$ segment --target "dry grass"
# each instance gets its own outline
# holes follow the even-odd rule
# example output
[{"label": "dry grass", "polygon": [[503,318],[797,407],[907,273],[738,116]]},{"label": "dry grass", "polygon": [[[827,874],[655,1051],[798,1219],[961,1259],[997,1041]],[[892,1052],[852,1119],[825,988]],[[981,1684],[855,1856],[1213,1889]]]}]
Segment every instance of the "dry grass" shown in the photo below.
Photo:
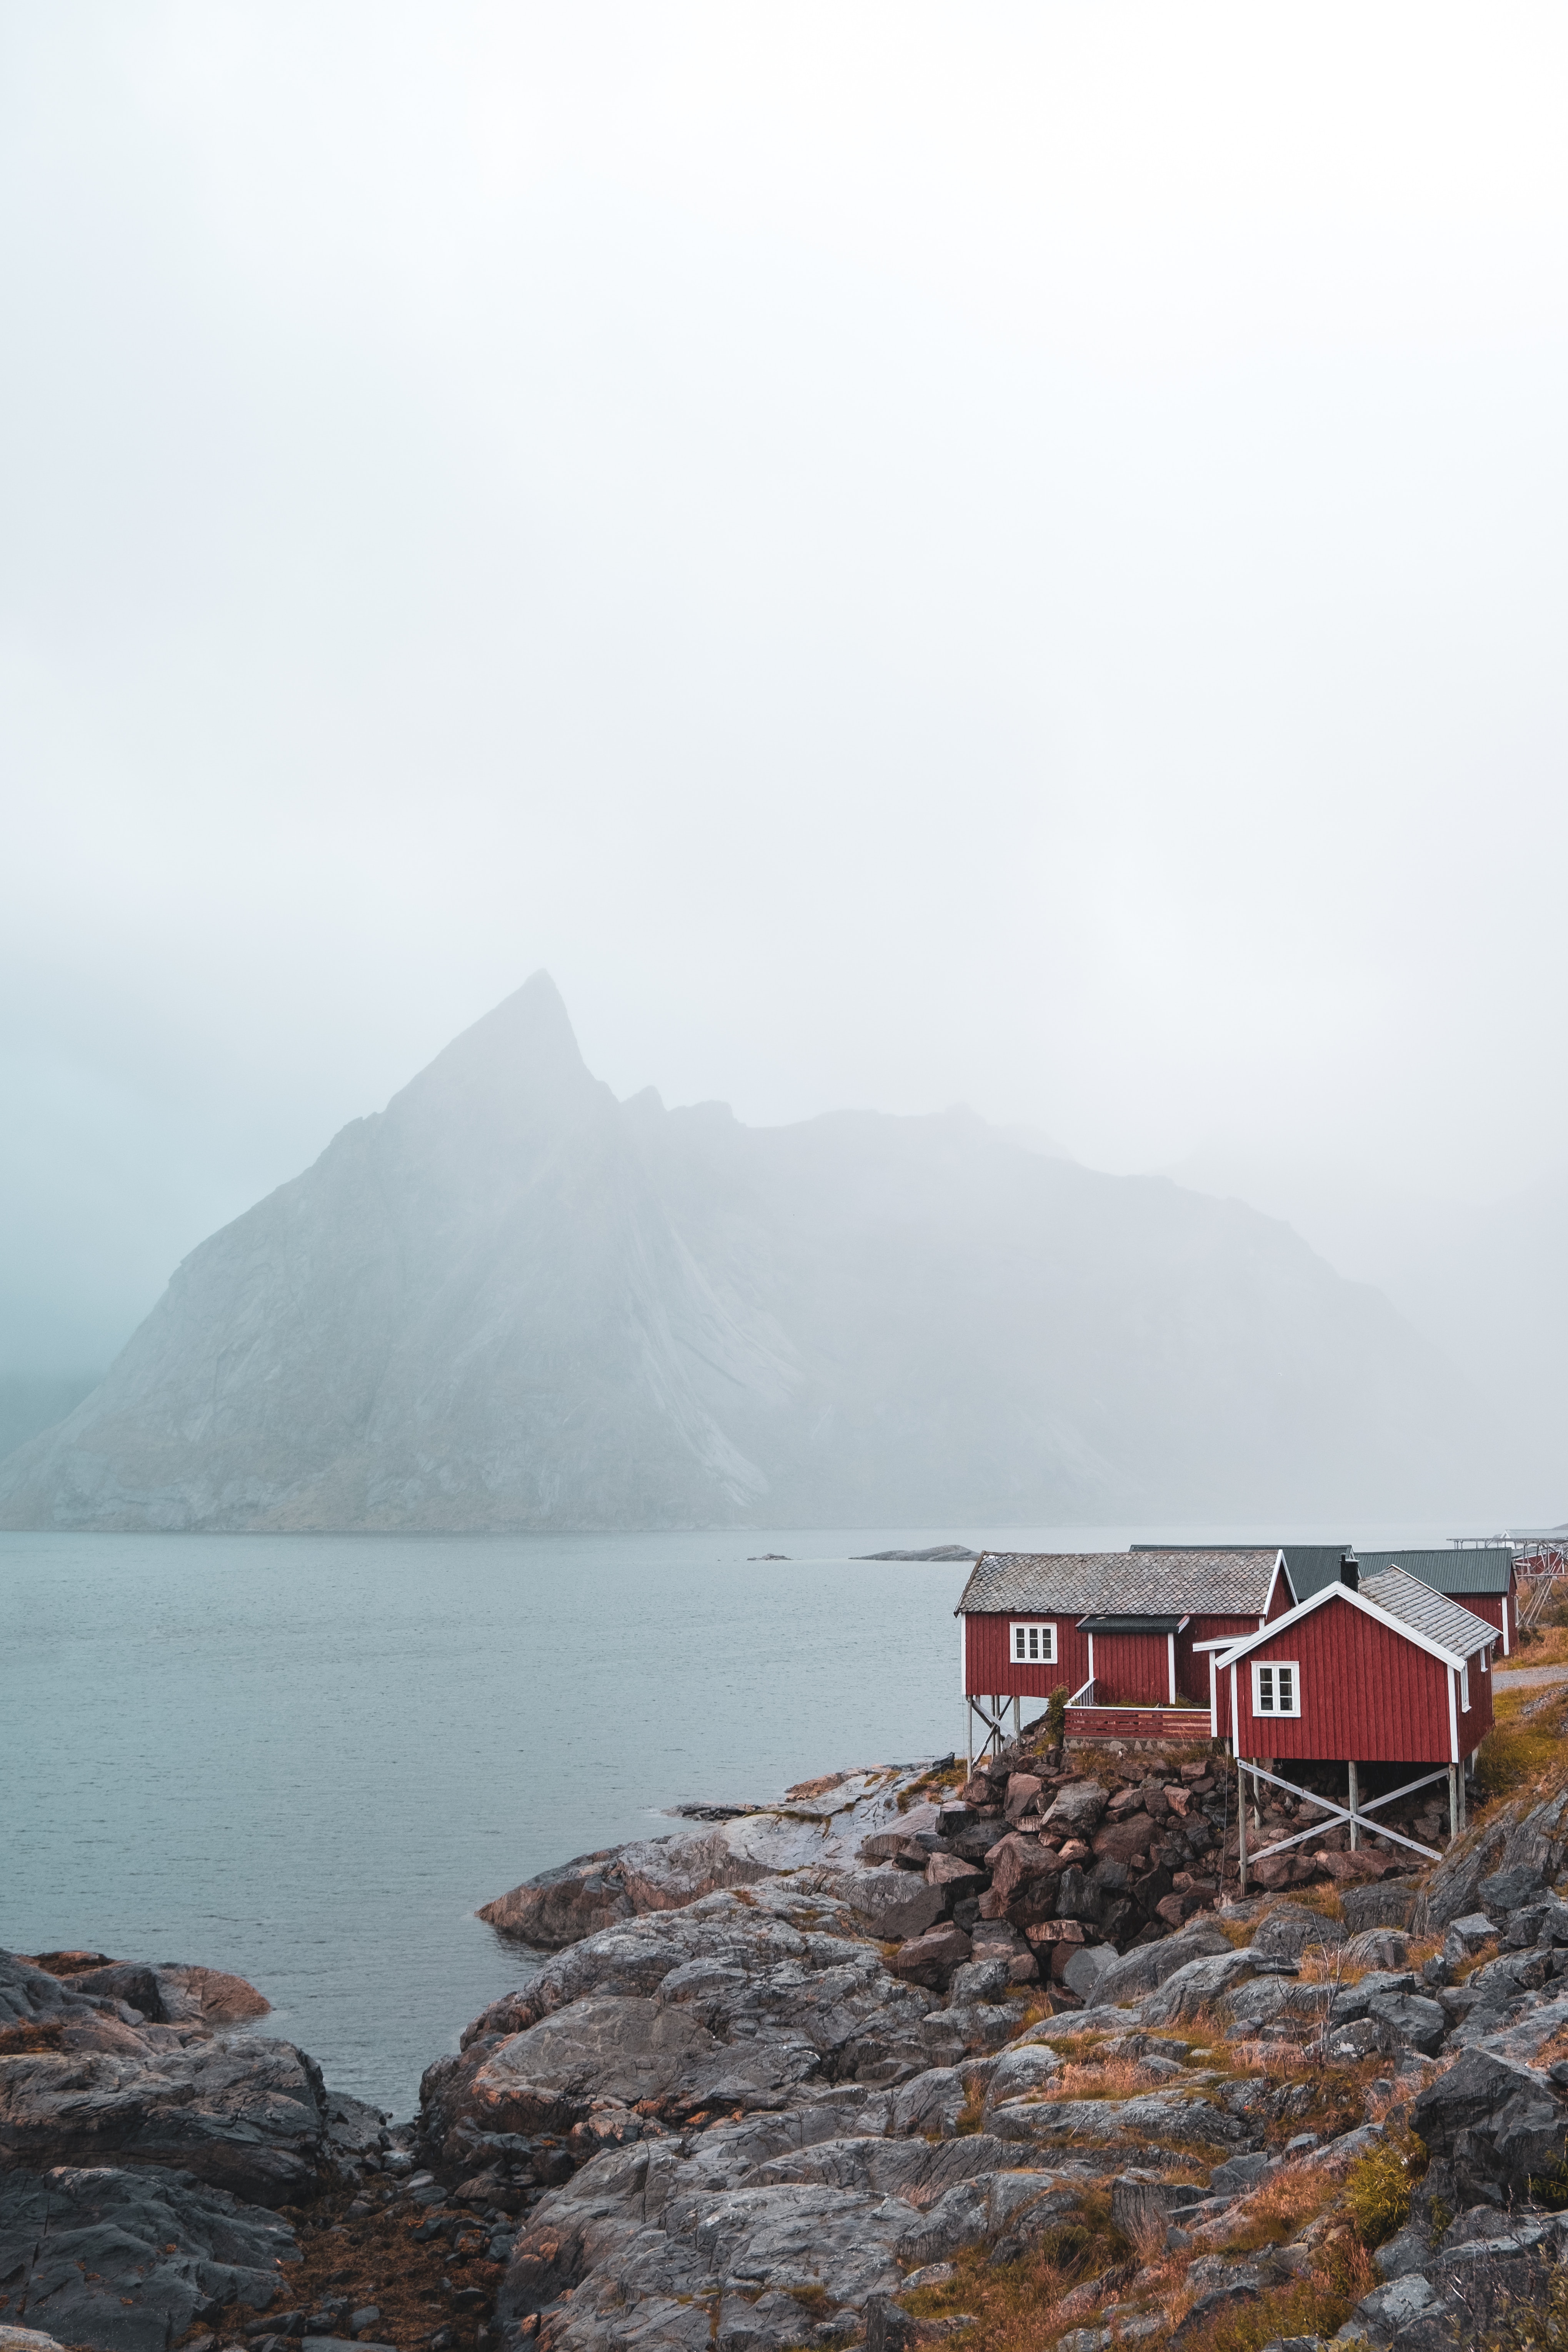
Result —
[{"label": "dry grass", "polygon": [[1506,1693],[1498,1697],[1495,1727],[1483,1741],[1478,1755],[1476,1779],[1479,1790],[1488,1798],[1506,1797],[1531,1787],[1543,1793],[1562,1778],[1568,1760],[1564,1751],[1561,1709],[1554,1706],[1542,1715],[1524,1715],[1523,1708],[1529,1694]]},{"label": "dry grass", "polygon": [[1126,2100],[1158,2087],[1162,2079],[1130,2058],[1109,2058],[1087,2063],[1070,2063],[1035,2095],[1037,2103],[1084,2100]]},{"label": "dry grass", "polygon": [[1243,2252],[1287,2242],[1332,2201],[1337,2185],[1321,2170],[1304,2164],[1286,2165],[1235,2210],[1242,2227],[1228,2229],[1225,2242],[1227,2252]]},{"label": "dry grass", "polygon": [[1463,1983],[1479,1969],[1498,1955],[1499,1944],[1495,1937],[1487,1939],[1468,1958],[1454,1969],[1454,1976],[1456,1983]]},{"label": "dry grass", "polygon": [[1187,2341],[1187,2352],[1259,2352],[1262,2346],[1277,2339],[1296,2336],[1332,2337],[1362,2296],[1382,2283],[1365,2250],[1347,2230],[1326,2240],[1311,2272],[1305,2278],[1262,2295],[1258,2302],[1224,2314]]}]

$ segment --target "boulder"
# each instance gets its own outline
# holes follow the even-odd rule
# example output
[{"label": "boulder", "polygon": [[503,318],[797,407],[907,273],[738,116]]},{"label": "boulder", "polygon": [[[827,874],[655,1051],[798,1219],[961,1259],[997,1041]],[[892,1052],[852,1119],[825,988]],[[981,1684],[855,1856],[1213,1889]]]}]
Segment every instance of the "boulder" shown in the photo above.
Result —
[{"label": "boulder", "polygon": [[291,2231],[276,2216],[162,2167],[57,2168],[0,2174],[0,2281],[26,2280],[20,2295],[13,2285],[8,2310],[68,2344],[94,2346],[100,2352],[159,2352],[199,2321],[211,2326],[226,2307],[238,2303],[260,2309],[272,2304],[300,2252]]},{"label": "boulder", "polygon": [[[752,1885],[772,1874],[773,1866],[745,1851],[723,1826],[705,1832],[640,1841],[584,1855],[527,1881],[482,1906],[477,1915],[500,1932],[541,1950],[556,1950],[625,1918],[684,1906],[721,1889]],[[755,1817],[731,1826],[752,1830]]]},{"label": "boulder", "polygon": [[1146,1812],[1139,1811],[1102,1823],[1093,1835],[1092,1852],[1096,1859],[1111,1859],[1124,1863],[1148,1852],[1157,1828]]},{"label": "boulder", "polygon": [[1068,1947],[1060,1980],[1087,2003],[1096,1999],[1099,1986],[1107,1969],[1115,1962],[1115,1947],[1109,1945],[1089,1945],[1086,1943]]},{"label": "boulder", "polygon": [[966,2006],[974,2002],[999,2002],[1005,2000],[1012,1979],[1010,1957],[987,1958],[977,1955],[956,1969],[950,1988],[952,2002],[956,2006]]},{"label": "boulder", "polygon": [[1524,1796],[1503,1808],[1477,1831],[1457,1843],[1431,1872],[1426,1893],[1419,1899],[1411,1924],[1418,1934],[1441,1931],[1454,1919],[1479,1907],[1482,1882],[1513,1871],[1526,1874],[1525,1882],[1540,1887],[1554,1883],[1568,1862],[1568,1789],[1536,1803]]},{"label": "boulder", "polygon": [[[1142,2005],[1142,2021],[1146,2025],[1176,2023],[1194,2016],[1258,1973],[1252,1954],[1247,1949],[1233,1950],[1228,1948],[1223,1953],[1191,1960],[1173,1973]],[[1102,1977],[1097,1997],[1104,2000],[1106,1977]]]},{"label": "boulder", "polygon": [[1315,1947],[1333,1948],[1345,1942],[1349,1932],[1342,1922],[1302,1905],[1285,1904],[1271,1910],[1255,1933],[1250,1948],[1258,1960],[1298,1962],[1304,1952]]},{"label": "boulder", "polygon": [[1207,1919],[1198,1919],[1166,1938],[1134,1948],[1109,1963],[1096,1988],[1096,2002],[1104,2005],[1137,2000],[1151,1992],[1193,1959],[1228,1953],[1233,1948],[1218,1927]]},{"label": "boulder", "polygon": [[1054,1830],[1089,1838],[1106,1809],[1108,1799],[1107,1790],[1092,1780],[1070,1782],[1060,1789],[1045,1816],[1046,1824]]},{"label": "boulder", "polygon": [[1568,2108],[1550,2080],[1531,2068],[1479,2048],[1471,2048],[1414,2100],[1410,2125],[1426,2145],[1434,2164],[1447,2167],[1455,2200],[1463,2206],[1505,2205],[1528,2199],[1530,2179],[1545,2176],[1561,2164],[1568,2139]]},{"label": "boulder", "polygon": [[952,1923],[942,1923],[903,1943],[889,1963],[894,1974],[909,1982],[938,1990],[944,1988],[954,1972],[971,1958],[972,1948],[969,1937]]},{"label": "boulder", "polygon": [[253,2021],[268,2013],[271,2004],[247,1980],[224,1971],[174,1964],[112,1963],[72,1973],[68,1981],[71,1993],[127,2003],[150,2023],[193,2024],[213,2028]]},{"label": "boulder", "polygon": [[1413,2049],[1426,2056],[1436,2055],[1447,2032],[1447,2019],[1439,2003],[1413,1992],[1381,1992],[1374,1995],[1368,2003],[1367,2016],[1377,2030],[1380,2046],[1393,2055],[1404,2049]]},{"label": "boulder", "polygon": [[1015,1772],[1008,1778],[1005,1801],[1005,1812],[1007,1819],[1015,1822],[1033,1806],[1042,1790],[1043,1783],[1040,1779],[1028,1773]]},{"label": "boulder", "polygon": [[205,2039],[174,2049],[153,2040],[173,2029],[150,2025],[129,2049],[87,2051],[71,2056],[47,2051],[0,2054],[0,2161],[33,2168],[119,2162],[171,2166],[258,2205],[274,2208],[315,2195],[326,2141],[325,2095],[319,2069],[291,2043],[258,2037],[220,2043]]},{"label": "boulder", "polygon": [[1409,1929],[1418,1897],[1415,1885],[1396,1880],[1348,1888],[1342,1892],[1341,1902],[1345,1927],[1352,1936],[1373,1928]]},{"label": "boulder", "polygon": [[819,1883],[880,1941],[903,1941],[921,1935],[940,1921],[946,1905],[943,1888],[897,1869],[821,1873]]},{"label": "boulder", "polygon": [[991,1891],[998,1916],[1022,1890],[1036,1881],[1053,1879],[1063,1866],[1059,1853],[1034,1838],[1014,1832],[991,1847],[985,1860],[991,1874]]}]

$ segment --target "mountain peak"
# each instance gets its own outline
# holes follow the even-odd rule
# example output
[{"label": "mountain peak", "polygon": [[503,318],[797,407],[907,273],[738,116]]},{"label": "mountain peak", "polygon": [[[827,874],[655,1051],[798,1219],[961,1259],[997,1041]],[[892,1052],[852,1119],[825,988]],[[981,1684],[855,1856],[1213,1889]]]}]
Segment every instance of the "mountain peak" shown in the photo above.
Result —
[{"label": "mountain peak", "polygon": [[563,1000],[549,973],[541,968],[510,994],[450,1042],[388,1105],[389,1112],[455,1108],[458,1102],[479,1098],[493,1109],[505,1106],[557,1108],[597,1087],[581,1054]]}]

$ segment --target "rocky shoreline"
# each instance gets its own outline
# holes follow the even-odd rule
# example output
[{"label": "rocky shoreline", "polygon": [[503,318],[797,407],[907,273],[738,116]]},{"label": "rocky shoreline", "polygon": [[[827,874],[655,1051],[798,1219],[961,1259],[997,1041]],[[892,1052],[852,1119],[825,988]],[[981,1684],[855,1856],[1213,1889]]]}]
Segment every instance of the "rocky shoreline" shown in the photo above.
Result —
[{"label": "rocky shoreline", "polygon": [[1245,1904],[1226,1874],[1237,1790],[1223,1759],[1155,1751],[1063,1759],[1026,1743],[970,1779],[955,1760],[824,1778],[770,1808],[711,1808],[698,1832],[584,1857],[498,1899],[482,1916],[552,1956],[428,2069],[408,2125],[331,2093],[304,2053],[255,2030],[267,2004],[238,1979],[68,1953],[0,1957],[0,2352],[89,2345],[109,2352],[321,2352],[349,2341],[413,2352],[608,2352],[638,2346],[773,2352],[865,2343],[871,2352],[942,2342],[1104,2352],[1119,2341],[1219,2352],[1353,2336],[1416,2352],[1487,2341],[1544,2346],[1568,2245],[1568,1904],[1554,1890],[1568,1860],[1568,1792],[1535,1785],[1497,1803],[1418,1881],[1394,1854],[1322,1843]]}]

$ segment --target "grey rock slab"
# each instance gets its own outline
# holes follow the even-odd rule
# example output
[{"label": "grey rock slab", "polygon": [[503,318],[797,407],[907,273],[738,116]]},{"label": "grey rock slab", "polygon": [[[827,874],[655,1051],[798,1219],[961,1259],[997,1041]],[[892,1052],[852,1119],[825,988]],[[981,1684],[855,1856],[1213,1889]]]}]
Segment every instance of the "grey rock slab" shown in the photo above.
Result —
[{"label": "grey rock slab", "polygon": [[1226,1951],[1189,1961],[1169,1977],[1141,2005],[1142,2022],[1146,2026],[1176,2023],[1220,2000],[1258,1973],[1250,1949],[1231,1950],[1227,1946]]},{"label": "grey rock slab", "polygon": [[[168,2168],[139,2167],[54,2168],[0,2174],[0,2274],[11,2296],[10,2311],[69,2344],[91,2344],[105,2352],[160,2352],[196,2320],[237,2302],[262,2308],[272,2302],[300,2251],[290,2230],[272,2214]],[[19,2273],[26,2281],[19,2294],[12,2280]]]},{"label": "grey rock slab", "polygon": [[1412,2102],[1411,2123],[1435,2159],[1450,2165],[1458,2200],[1465,2204],[1502,2204],[1525,2198],[1531,2176],[1545,2174],[1561,2159],[1568,2129],[1568,2110],[1544,2075],[1488,2051],[1468,2049]]},{"label": "grey rock slab", "polygon": [[1227,1939],[1212,1922],[1200,1918],[1171,1936],[1151,1944],[1139,1947],[1110,1961],[1096,1985],[1094,1997],[1097,2007],[1139,2000],[1152,1992],[1173,1974],[1194,1959],[1225,1954],[1233,1948]]},{"label": "grey rock slab", "polygon": [[1063,1969],[1063,1982],[1088,2003],[1097,1999],[1099,1987],[1106,1972],[1116,1961],[1118,1957],[1112,1945],[1084,1945],[1072,1948]]},{"label": "grey rock slab", "polygon": [[879,1939],[901,1941],[921,1936],[942,1917],[945,1902],[942,1889],[896,1867],[818,1874],[817,1885],[854,1913]]},{"label": "grey rock slab", "polygon": [[1373,2257],[1374,2265],[1384,2281],[1389,2281],[1416,2271],[1425,2273],[1431,2265],[1435,2254],[1430,2231],[1419,2221],[1412,2221],[1384,2244],[1375,2249]]},{"label": "grey rock slab", "polygon": [[1321,1946],[1331,1948],[1346,1942],[1349,1933],[1342,1923],[1303,1906],[1286,1903],[1273,1909],[1264,1919],[1254,1936],[1250,1948],[1258,1959],[1299,1960],[1304,1952]]},{"label": "grey rock slab", "polygon": [[1152,2094],[1121,2101],[1013,2101],[993,2110],[987,2126],[1002,2139],[1045,2147],[1079,2139],[1110,2145],[1169,2145],[1233,2146],[1244,2134],[1237,2120],[1205,2098],[1175,2099]]},{"label": "grey rock slab", "polygon": [[1342,1987],[1333,1992],[1330,2011],[1330,2022],[1337,2027],[1369,2014],[1372,2000],[1378,1995],[1408,1993],[1414,1990],[1415,1979],[1411,1971],[1379,1971],[1370,1972],[1353,1984]]},{"label": "grey rock slab", "polygon": [[124,2161],[173,2166],[255,2203],[274,2207],[313,2195],[325,2137],[325,2098],[319,2071],[293,2044],[258,2036],[220,2042],[200,2038],[189,2048],[148,2047],[149,2037],[173,2029],[147,2027],[130,2050],[16,2053],[0,2057],[0,2151],[8,2162],[31,2168]]},{"label": "grey rock slab", "polygon": [[1447,2016],[1439,2002],[1414,1993],[1378,1992],[1368,2002],[1367,2015],[1379,2032],[1380,2045],[1392,2053],[1406,2047],[1430,2056],[1436,2053],[1449,2028]]},{"label": "grey rock slab", "polygon": [[985,2087],[984,2105],[987,2110],[1046,2086],[1063,2071],[1063,2062],[1057,2053],[1042,2043],[1026,2043],[1007,2049],[997,2060]]}]

